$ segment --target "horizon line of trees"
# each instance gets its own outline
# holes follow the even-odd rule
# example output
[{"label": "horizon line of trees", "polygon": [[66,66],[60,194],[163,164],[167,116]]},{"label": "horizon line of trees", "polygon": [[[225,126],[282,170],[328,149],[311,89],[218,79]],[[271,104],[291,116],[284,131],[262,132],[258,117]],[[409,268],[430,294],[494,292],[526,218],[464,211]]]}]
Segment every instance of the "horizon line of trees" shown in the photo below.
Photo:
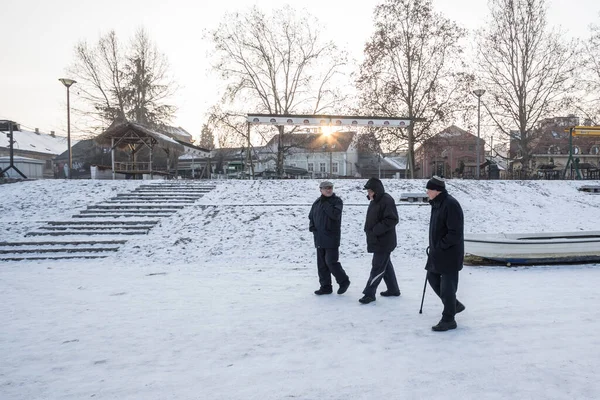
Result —
[{"label": "horizon line of trees", "polygon": [[[485,94],[481,97],[482,123],[493,126],[505,141],[516,140],[526,166],[536,137],[534,128],[541,119],[564,114],[578,114],[600,124],[600,24],[590,27],[590,36],[584,40],[566,39],[562,31],[548,25],[546,0],[490,0],[488,21],[474,33],[475,57],[466,59],[466,43],[470,33],[434,9],[431,0],[383,0],[374,7],[372,34],[364,44],[364,60],[354,69],[346,51],[324,38],[314,17],[286,5],[267,14],[255,6],[244,12],[227,13],[217,27],[203,37],[212,43],[212,70],[224,84],[223,96],[208,112],[200,138],[200,146],[208,149],[230,145],[243,145],[250,149],[258,142],[264,143],[277,134],[279,144],[276,155],[278,173],[282,175],[285,156],[290,150],[283,139],[284,135],[297,131],[297,127],[279,126],[275,129],[248,126],[244,116],[249,112],[276,114],[345,114],[404,117],[419,121],[404,129],[370,128],[363,131],[373,135],[386,151],[407,150],[409,169],[414,174],[414,147],[450,124],[462,124],[472,129],[478,101],[472,90],[484,88]],[[84,42],[77,44],[75,59],[69,71],[78,82],[78,95],[85,107],[74,111],[86,118],[91,133],[104,128],[117,118],[124,118],[157,128],[169,124],[176,111],[170,101],[177,87],[170,76],[166,57],[158,51],[145,30],[140,29],[126,46],[111,31],[92,46]]]}]

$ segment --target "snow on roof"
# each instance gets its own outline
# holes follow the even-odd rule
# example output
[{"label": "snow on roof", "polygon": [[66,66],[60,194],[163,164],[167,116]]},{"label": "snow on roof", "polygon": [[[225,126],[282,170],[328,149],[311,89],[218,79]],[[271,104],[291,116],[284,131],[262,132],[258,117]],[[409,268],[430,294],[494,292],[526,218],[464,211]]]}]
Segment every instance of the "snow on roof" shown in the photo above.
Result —
[{"label": "snow on roof", "polygon": [[383,160],[395,168],[400,169],[406,169],[407,163],[407,157],[405,156],[388,156],[383,159]]},{"label": "snow on roof", "polygon": [[[45,161],[26,157],[17,156],[13,156],[13,161],[16,162],[32,163],[37,164],[45,164]],[[0,163],[10,162],[10,156],[2,156],[4,157],[0,157]]]},{"label": "snow on roof", "polygon": [[191,134],[181,127],[165,126],[159,130],[163,132],[170,136],[174,137],[175,139],[183,141],[187,143],[191,143],[193,142],[193,138]]},{"label": "snow on roof", "polygon": [[[32,131],[21,130],[21,131],[13,131],[13,137],[15,141],[14,145],[14,149],[31,151],[41,153],[58,155],[64,152],[67,148],[67,138],[60,136],[53,136],[48,134],[32,132]],[[10,146],[8,136],[4,130],[0,135],[0,147],[8,148]],[[71,146],[72,146],[79,141],[71,139]]]}]

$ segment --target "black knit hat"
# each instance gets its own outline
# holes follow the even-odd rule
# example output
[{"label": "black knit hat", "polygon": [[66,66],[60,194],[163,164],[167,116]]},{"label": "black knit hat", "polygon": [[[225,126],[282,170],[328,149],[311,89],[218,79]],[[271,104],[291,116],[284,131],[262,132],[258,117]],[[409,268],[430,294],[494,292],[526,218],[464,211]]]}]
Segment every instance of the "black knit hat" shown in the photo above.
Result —
[{"label": "black knit hat", "polygon": [[445,181],[444,179],[434,175],[427,183],[426,185],[426,189],[434,190],[439,191],[441,192],[446,190],[445,185]]}]

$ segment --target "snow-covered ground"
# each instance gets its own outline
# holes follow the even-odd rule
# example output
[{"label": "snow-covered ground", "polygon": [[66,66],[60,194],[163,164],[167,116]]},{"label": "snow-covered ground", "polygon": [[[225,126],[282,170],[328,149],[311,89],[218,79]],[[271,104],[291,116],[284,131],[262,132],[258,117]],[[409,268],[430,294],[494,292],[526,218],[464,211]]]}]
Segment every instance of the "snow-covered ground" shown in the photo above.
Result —
[{"label": "snow-covered ground", "polygon": [[[370,261],[362,231],[367,203],[363,180],[336,180],[335,192],[345,200],[341,260],[353,283],[345,295],[314,296],[318,284],[314,249],[307,218],[310,204],[319,195],[316,181],[221,181],[213,191],[170,218],[165,218],[145,236],[130,237],[117,253],[100,260],[0,262],[0,400],[11,399],[403,399],[600,399],[600,384],[596,375],[600,362],[600,264],[508,268],[465,266],[460,276],[459,297],[468,309],[457,317],[458,329],[440,334],[429,329],[440,319],[441,303],[428,288],[423,314],[418,314],[423,287],[429,206],[399,205],[399,246],[392,256],[402,293],[401,298],[378,298],[374,304],[362,305],[357,302],[370,271]],[[469,181],[449,180],[448,189],[464,206],[466,232],[515,232],[599,230],[600,196],[576,191],[583,182],[557,181]],[[66,220],[87,206],[134,189],[141,181],[69,181],[49,180],[0,185],[0,241],[25,241],[24,234],[51,220]],[[402,192],[424,192],[425,181],[383,180],[387,189],[397,200]]]}]

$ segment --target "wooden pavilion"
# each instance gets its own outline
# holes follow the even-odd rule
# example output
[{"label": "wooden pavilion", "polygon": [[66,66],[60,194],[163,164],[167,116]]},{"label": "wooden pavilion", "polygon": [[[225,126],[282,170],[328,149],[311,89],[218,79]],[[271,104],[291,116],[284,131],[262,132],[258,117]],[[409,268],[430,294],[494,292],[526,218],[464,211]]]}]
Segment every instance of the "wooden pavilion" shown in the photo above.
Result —
[{"label": "wooden pavilion", "polygon": [[[180,141],[156,130],[137,123],[125,120],[115,120],[105,132],[96,137],[96,141],[101,144],[110,144],[111,152],[111,161],[114,180],[117,173],[135,177],[145,175],[170,175],[171,173],[167,163],[167,171],[157,169],[153,162],[153,156],[158,149],[164,150],[168,156],[174,156],[175,160],[181,155],[185,153],[195,153],[203,150],[189,143]],[[115,160],[115,149],[122,149],[129,153],[129,160],[125,161],[119,161]],[[138,160],[138,155],[142,149],[148,149],[148,157],[143,160]],[[175,167],[173,172],[177,172],[177,167]]]}]

